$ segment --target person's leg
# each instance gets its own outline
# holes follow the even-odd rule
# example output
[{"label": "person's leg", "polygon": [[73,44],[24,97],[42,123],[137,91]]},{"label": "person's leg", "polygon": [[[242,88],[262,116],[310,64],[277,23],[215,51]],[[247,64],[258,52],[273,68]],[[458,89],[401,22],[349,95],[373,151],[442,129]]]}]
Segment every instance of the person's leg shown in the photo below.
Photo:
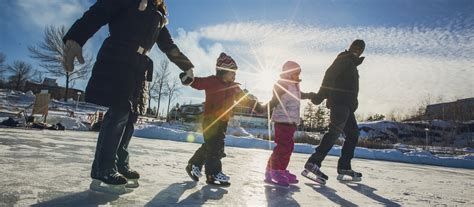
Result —
[{"label": "person's leg", "polygon": [[206,143],[203,143],[195,152],[188,162],[188,164],[194,165],[200,168],[201,170],[206,158]]},{"label": "person's leg", "polygon": [[134,124],[138,118],[138,114],[132,113],[130,113],[129,118],[126,125],[117,153],[117,166],[119,169],[122,168],[130,168],[129,165],[129,157],[128,146],[132,137],[134,130]]},{"label": "person's leg", "polygon": [[275,140],[276,146],[273,151],[273,152],[268,161],[267,166],[268,169],[279,170],[286,170],[288,165],[293,148],[294,143],[293,139],[293,135],[297,127],[291,125],[278,123],[275,123]]},{"label": "person's leg", "polygon": [[222,172],[222,167],[221,158],[225,156],[224,151],[224,144],[225,134],[227,126],[227,122],[217,121],[213,126],[209,127],[209,129],[204,136],[206,144],[206,150],[207,154],[205,164],[205,171],[206,175],[215,175],[220,172]]},{"label": "person's leg", "polygon": [[[207,145],[206,138],[209,134],[207,131],[209,131],[209,128],[208,130],[204,132],[203,131],[204,142],[195,152],[188,162],[188,164],[193,165],[195,165],[201,169],[205,162],[207,154]],[[202,128],[203,130],[207,128],[207,127],[212,121],[209,119],[208,118],[204,118],[202,124]]]},{"label": "person's leg", "polygon": [[99,134],[96,148],[95,157],[92,167],[91,173],[91,177],[101,177],[104,173],[107,174],[117,171],[116,165],[117,151],[123,134],[127,124],[130,112],[130,107],[124,106],[116,106],[114,107],[110,107],[108,111],[106,112]]},{"label": "person's leg", "polygon": [[335,142],[343,131],[348,117],[351,112],[348,107],[342,106],[336,106],[330,109],[330,119],[329,130],[323,137],[318,147],[316,147],[315,152],[310,157],[307,162],[309,163],[313,163],[321,167],[322,162],[325,158],[333,146]]},{"label": "person's leg", "polygon": [[338,161],[338,169],[343,169],[350,170],[351,168],[351,161],[354,156],[354,151],[358,141],[359,135],[359,131],[357,123],[355,116],[353,112],[351,112],[348,118],[344,129],[345,139],[342,149],[341,154],[341,156]]}]

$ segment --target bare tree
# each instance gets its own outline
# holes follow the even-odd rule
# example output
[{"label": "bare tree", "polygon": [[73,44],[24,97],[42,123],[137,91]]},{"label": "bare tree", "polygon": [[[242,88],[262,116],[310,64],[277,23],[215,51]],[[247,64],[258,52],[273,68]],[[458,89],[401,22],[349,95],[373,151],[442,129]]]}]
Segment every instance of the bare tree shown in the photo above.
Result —
[{"label": "bare tree", "polygon": [[41,83],[44,79],[45,77],[45,73],[42,71],[36,70],[35,72],[34,70],[33,76],[32,74],[31,80],[37,83]]},{"label": "bare tree", "polygon": [[5,69],[4,63],[6,59],[6,58],[5,54],[0,52],[0,71],[2,71],[2,73]]},{"label": "bare tree", "polygon": [[4,80],[4,76],[3,75],[6,70],[6,68],[4,64],[4,63],[6,59],[6,58],[5,54],[0,52],[0,86],[3,87]]},{"label": "bare tree", "polygon": [[171,103],[176,97],[180,92],[180,82],[177,82],[179,81],[175,79],[171,82],[167,82],[166,85],[166,89],[168,97],[167,115],[167,120],[168,118],[169,112],[169,108]]},{"label": "bare tree", "polygon": [[157,99],[157,97],[155,93],[156,90],[157,92],[158,80],[159,73],[158,71],[154,71],[153,75],[153,79],[152,82],[149,83],[148,88],[148,104],[147,113],[150,113],[150,111],[156,111],[156,106],[155,109],[152,110],[151,105],[151,101],[152,99],[155,100]]},{"label": "bare tree", "polygon": [[85,55],[85,64],[79,64],[78,61],[75,61],[74,66],[75,70],[69,73],[64,70],[63,61],[63,52],[64,44],[62,40],[66,32],[66,28],[63,26],[58,27],[52,26],[48,26],[45,28],[43,41],[39,43],[35,46],[29,46],[28,49],[31,53],[30,57],[37,59],[41,62],[39,65],[43,68],[50,74],[55,77],[65,77],[66,81],[65,101],[67,101],[69,86],[70,83],[74,83],[76,80],[88,78],[87,77],[92,67],[92,57],[89,55]]},{"label": "bare tree", "polygon": [[14,61],[13,65],[8,66],[7,70],[13,74],[9,78],[9,82],[14,90],[19,90],[22,85],[26,82],[26,80],[30,79],[32,75],[32,69],[33,71],[31,64],[27,63],[23,61]]},{"label": "bare tree", "polygon": [[160,105],[162,96],[166,96],[167,92],[165,88],[168,81],[168,78],[170,74],[169,67],[169,62],[167,59],[163,59],[160,63],[158,70],[155,74],[156,74],[153,81],[150,85],[153,85],[152,88],[150,86],[150,97],[154,97],[152,98],[157,101],[157,113],[156,117],[159,118]]}]

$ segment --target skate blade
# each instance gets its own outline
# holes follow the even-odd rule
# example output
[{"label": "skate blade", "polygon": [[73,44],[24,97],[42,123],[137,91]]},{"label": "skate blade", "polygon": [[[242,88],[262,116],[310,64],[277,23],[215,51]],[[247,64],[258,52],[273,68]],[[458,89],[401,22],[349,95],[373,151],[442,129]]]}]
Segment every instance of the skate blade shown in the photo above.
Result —
[{"label": "skate blade", "polygon": [[358,182],[362,181],[361,177],[354,177],[347,175],[341,175],[341,174],[337,176],[337,180],[340,182]]},{"label": "skate blade", "polygon": [[224,187],[228,187],[232,184],[229,182],[218,182],[220,181],[214,182],[210,181],[206,181],[207,184],[215,186]]},{"label": "skate blade", "polygon": [[301,175],[317,183],[324,185],[326,184],[326,180],[320,177],[313,174],[307,170],[303,170],[301,173]]},{"label": "skate blade", "polygon": [[264,182],[273,186],[286,189],[290,187],[290,185],[281,185],[271,180],[269,180],[265,179]]},{"label": "skate blade", "polygon": [[94,191],[99,192],[111,194],[118,195],[126,194],[132,192],[132,190],[126,188],[125,185],[111,185],[103,183],[102,181],[93,179],[93,180],[90,185],[90,189]]},{"label": "skate blade", "polygon": [[128,183],[126,184],[125,185],[126,188],[138,188],[139,186],[138,179],[128,179]]}]

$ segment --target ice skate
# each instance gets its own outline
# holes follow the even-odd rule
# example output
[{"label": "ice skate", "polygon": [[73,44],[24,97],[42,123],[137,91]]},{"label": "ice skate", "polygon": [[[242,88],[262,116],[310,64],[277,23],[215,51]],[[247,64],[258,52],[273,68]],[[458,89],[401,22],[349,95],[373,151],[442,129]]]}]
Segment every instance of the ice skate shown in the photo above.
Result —
[{"label": "ice skate", "polygon": [[305,164],[305,168],[301,173],[301,175],[307,178],[320,184],[325,185],[327,180],[328,180],[328,176],[324,174],[324,173],[320,171],[320,167],[316,164],[308,162]]},{"label": "ice skate", "polygon": [[201,169],[197,166],[193,164],[188,164],[185,169],[186,169],[186,171],[190,178],[191,177],[195,182],[199,181],[199,178],[202,177]]},{"label": "ice skate", "polygon": [[112,173],[99,177],[97,177],[93,178],[93,180],[90,185],[90,189],[94,191],[113,194],[119,195],[129,193],[133,191],[131,190],[126,188],[125,186],[128,182],[126,178],[124,176],[117,172],[112,172]]},{"label": "ice skate", "polygon": [[337,180],[339,180],[341,182],[358,182],[362,180],[362,173],[351,170],[347,170],[337,169],[338,173]]},{"label": "ice skate", "polygon": [[225,187],[230,186],[230,181],[229,183],[230,177],[221,172],[220,172],[214,175],[207,175],[207,178],[206,183],[211,185],[215,185]]},{"label": "ice skate", "polygon": [[139,183],[138,180],[140,177],[139,173],[137,171],[127,168],[122,168],[124,169],[119,169],[119,173],[123,175],[127,180],[128,181],[126,185],[124,186],[127,188],[137,188],[139,187]]},{"label": "ice skate", "polygon": [[289,170],[285,170],[285,172],[284,172],[286,177],[288,178],[290,184],[296,184],[300,181],[298,180],[296,175],[291,173]]},{"label": "ice skate", "polygon": [[289,181],[288,177],[285,176],[285,171],[283,170],[275,170],[267,169],[266,173],[265,174],[265,179],[264,181],[269,184],[275,185],[281,187],[289,187]]}]

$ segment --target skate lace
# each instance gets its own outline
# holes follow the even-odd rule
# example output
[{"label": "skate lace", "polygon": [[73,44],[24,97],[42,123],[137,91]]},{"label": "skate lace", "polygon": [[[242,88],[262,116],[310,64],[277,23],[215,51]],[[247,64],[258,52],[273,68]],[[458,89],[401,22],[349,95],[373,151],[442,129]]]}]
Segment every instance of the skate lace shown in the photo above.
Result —
[{"label": "skate lace", "polygon": [[307,163],[306,165],[306,169],[307,168],[312,171],[315,172],[319,171],[319,166],[315,164],[311,163]]},{"label": "skate lace", "polygon": [[117,171],[116,173],[109,175],[113,178],[116,178],[121,177],[121,173],[120,175]]},{"label": "skate lace", "polygon": [[214,176],[217,177],[215,178],[227,180],[230,178],[228,176],[221,172],[220,172]]},{"label": "skate lace", "polygon": [[198,177],[201,177],[202,175],[200,170],[197,166],[193,165],[192,166],[192,174],[193,174]]}]

